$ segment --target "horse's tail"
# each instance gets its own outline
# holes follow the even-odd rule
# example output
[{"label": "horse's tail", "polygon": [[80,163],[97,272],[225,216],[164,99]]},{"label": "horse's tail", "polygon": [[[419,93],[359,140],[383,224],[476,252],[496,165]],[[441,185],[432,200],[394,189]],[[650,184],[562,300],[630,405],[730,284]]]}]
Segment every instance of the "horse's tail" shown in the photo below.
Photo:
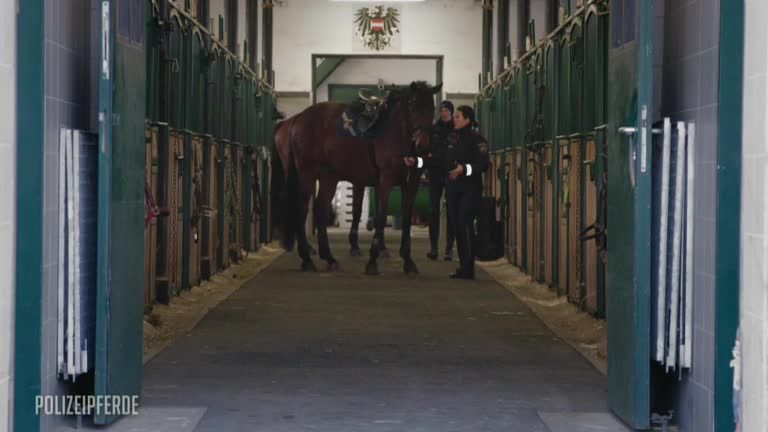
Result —
[{"label": "horse's tail", "polygon": [[291,155],[288,156],[288,173],[284,171],[278,152],[274,152],[273,156],[272,187],[272,218],[274,229],[278,230],[283,248],[290,252],[293,248],[300,225],[300,192],[298,171]]},{"label": "horse's tail", "polygon": [[271,166],[270,195],[270,215],[273,237],[281,238],[283,220],[281,216],[282,210],[282,196],[285,183],[285,174],[279,154],[276,148],[272,153]]}]

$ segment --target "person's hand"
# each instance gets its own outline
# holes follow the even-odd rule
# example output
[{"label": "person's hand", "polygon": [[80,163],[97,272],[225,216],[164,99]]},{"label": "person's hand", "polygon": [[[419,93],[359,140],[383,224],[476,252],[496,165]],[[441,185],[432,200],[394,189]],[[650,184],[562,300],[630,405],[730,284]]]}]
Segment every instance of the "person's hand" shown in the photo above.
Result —
[{"label": "person's hand", "polygon": [[416,159],[413,157],[404,157],[403,160],[404,160],[404,164],[408,167],[413,167],[416,163]]},{"label": "person's hand", "polygon": [[464,171],[463,165],[459,164],[457,167],[449,172],[449,178],[450,180],[454,180],[458,178]]}]

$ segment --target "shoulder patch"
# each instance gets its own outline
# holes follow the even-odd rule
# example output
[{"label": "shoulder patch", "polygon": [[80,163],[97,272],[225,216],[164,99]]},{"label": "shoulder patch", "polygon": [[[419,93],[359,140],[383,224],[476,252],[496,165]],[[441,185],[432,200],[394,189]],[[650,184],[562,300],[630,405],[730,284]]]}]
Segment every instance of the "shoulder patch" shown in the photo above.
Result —
[{"label": "shoulder patch", "polygon": [[488,147],[487,143],[483,142],[482,141],[479,145],[479,149],[481,153],[487,153],[488,151]]}]

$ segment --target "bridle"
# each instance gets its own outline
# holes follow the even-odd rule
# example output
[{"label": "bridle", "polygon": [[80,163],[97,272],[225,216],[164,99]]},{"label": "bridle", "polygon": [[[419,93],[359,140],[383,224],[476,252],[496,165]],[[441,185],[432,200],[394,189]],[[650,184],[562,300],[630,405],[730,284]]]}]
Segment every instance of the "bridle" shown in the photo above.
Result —
[{"label": "bridle", "polygon": [[413,95],[409,95],[407,106],[406,119],[406,132],[410,131],[410,133],[405,135],[410,135],[410,153],[414,154],[417,149],[417,141],[420,134],[424,132],[424,128],[415,126],[412,123],[412,117],[416,111],[416,97]]}]

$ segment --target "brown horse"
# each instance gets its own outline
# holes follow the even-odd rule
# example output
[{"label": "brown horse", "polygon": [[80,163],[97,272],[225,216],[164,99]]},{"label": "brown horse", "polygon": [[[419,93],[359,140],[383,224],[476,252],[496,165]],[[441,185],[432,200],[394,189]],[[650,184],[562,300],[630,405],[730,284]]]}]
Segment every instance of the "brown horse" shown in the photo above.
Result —
[{"label": "brown horse", "polygon": [[[358,240],[359,223],[360,223],[365,190],[366,185],[353,185],[353,191],[352,222],[350,228],[348,239],[350,246],[350,253],[353,257],[362,255]],[[288,163],[290,152],[290,128],[295,116],[276,124],[274,140],[275,148],[281,162],[281,169],[284,173],[288,171]],[[385,245],[384,238],[380,244],[381,248],[380,253],[380,257],[388,257],[389,255]],[[279,194],[272,193],[273,198],[279,197]],[[315,253],[310,246],[311,254]],[[279,206],[279,200],[274,204]],[[278,188],[272,188],[274,192]],[[282,183],[278,182],[277,187]],[[282,178],[283,183],[286,179]]]},{"label": "brown horse", "polygon": [[434,113],[434,95],[442,86],[432,87],[423,82],[414,82],[408,88],[392,90],[386,100],[387,107],[379,119],[377,134],[371,139],[338,135],[337,126],[343,112],[349,108],[347,104],[323,103],[313,105],[291,119],[287,129],[289,145],[288,153],[277,151],[273,157],[273,221],[283,232],[282,240],[286,249],[292,249],[294,241],[298,241],[298,251],[302,261],[302,269],[307,271],[316,269],[311,259],[304,224],[308,209],[308,203],[314,192],[315,181],[319,181],[315,215],[317,225],[319,256],[327,261],[329,270],[337,270],[338,264],[330,250],[327,234],[328,212],[339,181],[346,180],[355,185],[374,185],[376,194],[375,232],[365,273],[378,274],[377,260],[383,238],[387,201],[393,187],[400,186],[403,192],[402,205],[403,222],[400,255],[403,259],[405,273],[417,273],[417,268],[411,257],[410,225],[412,209],[419,183],[416,169],[406,167],[403,161],[404,157],[413,155],[417,148],[426,148],[429,144],[428,130],[431,126]]}]

